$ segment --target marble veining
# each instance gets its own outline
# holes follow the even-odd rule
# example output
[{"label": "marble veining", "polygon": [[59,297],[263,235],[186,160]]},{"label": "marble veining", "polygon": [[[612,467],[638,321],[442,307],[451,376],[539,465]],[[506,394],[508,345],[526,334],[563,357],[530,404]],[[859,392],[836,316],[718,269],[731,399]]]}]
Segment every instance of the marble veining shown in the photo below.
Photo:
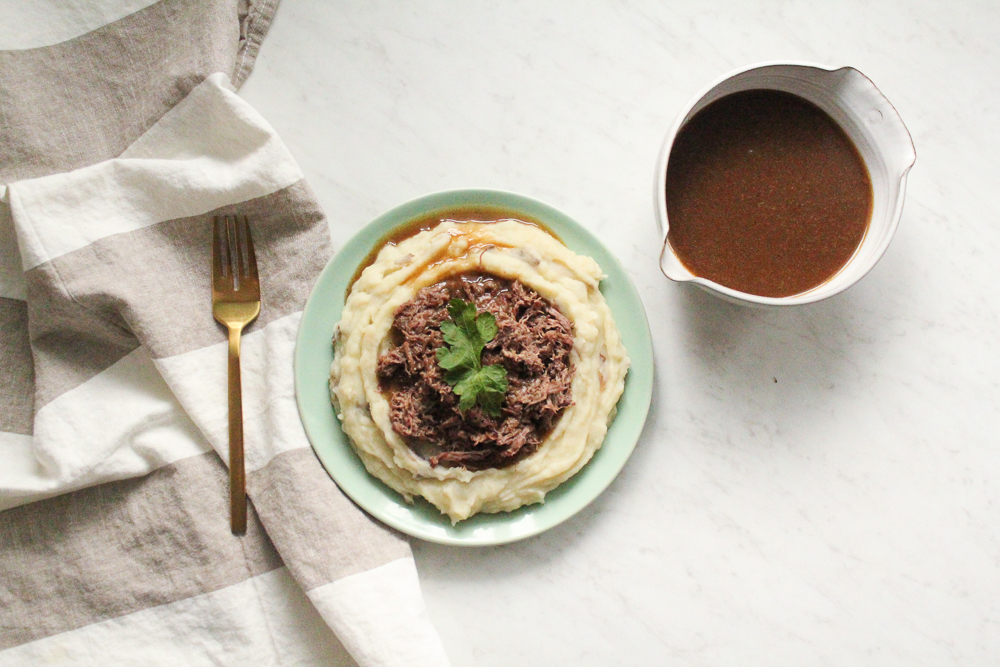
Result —
[{"label": "marble veining", "polygon": [[[642,296],[654,336],[657,377],[651,414],[634,455],[613,485],[580,515],[541,536],[503,547],[463,550],[415,542],[414,549],[430,613],[456,666],[557,665],[983,665],[1000,661],[1000,297],[1000,206],[995,195],[1000,147],[1000,80],[996,75],[1000,5],[989,2],[677,2],[356,3],[284,1],[242,95],[278,129],[324,206],[337,245],[387,208],[430,191],[476,186],[514,190],[560,207],[596,233],[623,262]],[[856,287],[827,301],[791,310],[750,310],[661,277],[651,195],[657,151],[675,115],[693,94],[729,69],[774,58],[853,66],[870,76],[897,108],[918,150],[899,231],[884,258]]]}]

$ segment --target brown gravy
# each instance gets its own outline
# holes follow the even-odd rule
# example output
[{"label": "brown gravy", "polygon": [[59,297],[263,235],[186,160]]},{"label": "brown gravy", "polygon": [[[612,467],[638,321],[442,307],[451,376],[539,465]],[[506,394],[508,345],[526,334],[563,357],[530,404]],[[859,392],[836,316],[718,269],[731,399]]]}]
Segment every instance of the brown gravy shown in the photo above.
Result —
[{"label": "brown gravy", "polygon": [[506,220],[513,220],[539,227],[554,237],[559,239],[551,230],[538,220],[516,211],[498,206],[477,205],[445,208],[409,221],[391,231],[377,242],[357,269],[348,285],[345,296],[350,294],[351,289],[366,268],[375,262],[378,254],[386,245],[395,245],[424,231],[430,230],[447,221],[488,223]]},{"label": "brown gravy", "polygon": [[669,159],[665,192],[669,222],[668,241],[679,259],[695,275],[743,292],[772,298],[804,293],[826,282],[849,261],[865,236],[871,216],[873,196],[870,176],[861,155],[841,127],[819,107],[795,95],[772,90],[751,90],[727,95],[702,109],[678,132]]}]

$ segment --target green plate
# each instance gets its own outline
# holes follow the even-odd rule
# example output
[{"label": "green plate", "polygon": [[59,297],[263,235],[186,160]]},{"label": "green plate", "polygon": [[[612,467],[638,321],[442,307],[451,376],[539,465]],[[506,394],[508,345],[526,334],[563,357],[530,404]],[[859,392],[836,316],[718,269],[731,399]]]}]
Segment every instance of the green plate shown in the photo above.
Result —
[{"label": "green plate", "polygon": [[[299,411],[311,444],[331,477],[350,498],[370,514],[403,533],[432,542],[466,546],[495,545],[519,540],[542,532],[570,518],[598,496],[616,477],[631,453],[641,433],[651,400],[653,377],[653,353],[650,333],[641,299],[622,265],[593,235],[567,215],[539,201],[509,192],[476,189],[449,191],[427,195],[401,205],[376,218],[357,233],[323,270],[306,304],[299,329],[295,353],[295,381]],[[478,514],[452,527],[450,520],[422,498],[410,506],[399,494],[368,474],[342,430],[331,406],[328,381],[333,354],[332,333],[341,316],[346,289],[358,267],[382,238],[403,223],[444,208],[473,205],[497,206],[520,212],[543,223],[573,251],[594,258],[608,276],[600,285],[632,362],[616,415],[601,449],[579,473],[548,494],[544,503],[526,506],[510,513]]]}]

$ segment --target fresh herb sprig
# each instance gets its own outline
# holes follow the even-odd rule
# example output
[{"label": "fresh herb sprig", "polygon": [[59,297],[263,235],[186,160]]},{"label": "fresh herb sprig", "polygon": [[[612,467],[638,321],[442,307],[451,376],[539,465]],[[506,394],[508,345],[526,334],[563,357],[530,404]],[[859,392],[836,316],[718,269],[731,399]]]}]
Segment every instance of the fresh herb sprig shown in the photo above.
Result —
[{"label": "fresh herb sprig", "polygon": [[506,369],[498,364],[483,366],[481,362],[481,353],[486,344],[496,336],[498,330],[495,318],[489,311],[478,315],[475,304],[458,299],[451,299],[447,308],[452,319],[442,322],[440,329],[448,346],[442,346],[435,351],[438,363],[446,372],[444,378],[460,398],[459,405],[460,412],[464,413],[478,403],[485,413],[494,417],[500,416],[500,407],[503,402],[508,386]]}]

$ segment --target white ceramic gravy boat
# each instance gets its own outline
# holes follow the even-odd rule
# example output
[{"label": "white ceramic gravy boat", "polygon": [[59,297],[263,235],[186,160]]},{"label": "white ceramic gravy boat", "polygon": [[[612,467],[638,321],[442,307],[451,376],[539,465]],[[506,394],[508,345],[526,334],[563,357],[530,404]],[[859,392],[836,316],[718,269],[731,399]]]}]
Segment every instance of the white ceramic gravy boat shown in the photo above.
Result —
[{"label": "white ceramic gravy boat", "polygon": [[[898,225],[902,212],[907,175],[915,160],[915,151],[910,134],[892,105],[868,78],[857,70],[849,67],[833,69],[818,64],[789,62],[769,62],[749,66],[722,76],[697,95],[679,114],[664,141],[657,165],[654,199],[658,226],[663,239],[660,266],[666,277],[679,282],[691,282],[730,301],[747,305],[776,306],[796,305],[818,301],[843,291],[861,279],[883,255]],[[844,267],[826,282],[804,293],[785,297],[764,297],[735,290],[694,275],[681,263],[668,242],[669,223],[665,195],[670,153],[678,132],[699,110],[725,95],[750,89],[770,89],[793,93],[817,105],[838,122],[856,146],[868,168],[873,188],[873,207],[869,228],[857,250]]]}]

